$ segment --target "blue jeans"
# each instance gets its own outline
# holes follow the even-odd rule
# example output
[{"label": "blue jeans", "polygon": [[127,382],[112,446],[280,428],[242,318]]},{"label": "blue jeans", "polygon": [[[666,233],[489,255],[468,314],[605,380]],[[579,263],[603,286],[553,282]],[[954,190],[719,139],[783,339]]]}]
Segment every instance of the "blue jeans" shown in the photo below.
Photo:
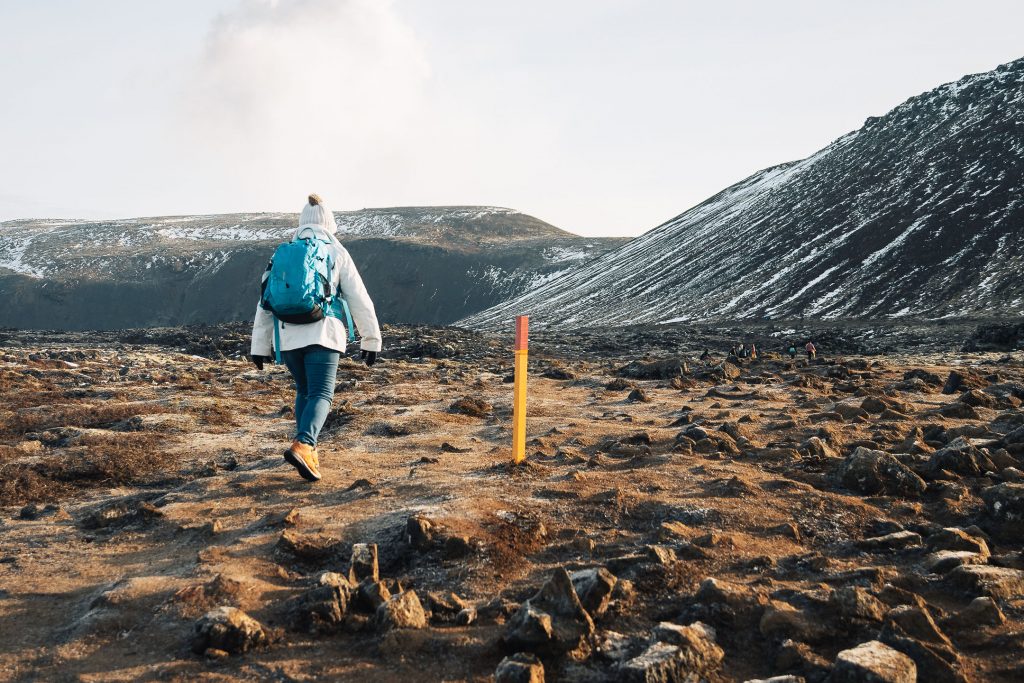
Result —
[{"label": "blue jeans", "polygon": [[333,398],[340,353],[315,344],[299,349],[283,351],[282,356],[285,364],[295,381],[296,394],[295,405],[295,416],[297,427],[296,440],[315,447],[321,430],[329,413]]}]

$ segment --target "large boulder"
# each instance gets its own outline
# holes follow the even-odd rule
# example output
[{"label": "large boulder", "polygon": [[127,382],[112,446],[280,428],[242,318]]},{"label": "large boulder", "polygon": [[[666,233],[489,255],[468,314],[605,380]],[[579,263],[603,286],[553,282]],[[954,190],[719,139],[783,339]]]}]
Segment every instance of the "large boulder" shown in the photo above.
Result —
[{"label": "large boulder", "polygon": [[558,654],[580,650],[588,637],[594,633],[595,629],[592,619],[581,603],[570,576],[564,568],[558,568],[535,596],[524,602],[510,620],[503,636],[504,643],[511,648],[525,651]]},{"label": "large boulder", "polygon": [[928,464],[929,469],[934,471],[945,470],[965,475],[979,475],[996,469],[988,455],[976,447],[963,437],[958,437],[932,455]]},{"label": "large boulder", "polygon": [[985,503],[987,516],[991,521],[992,531],[1002,538],[1011,539],[1019,539],[1024,536],[1024,483],[1004,483],[989,487],[982,491],[981,496]]},{"label": "large boulder", "polygon": [[828,683],[917,683],[917,670],[914,661],[905,655],[878,641],[869,641],[854,648],[842,651],[838,654],[831,674],[828,679]]},{"label": "large boulder", "polygon": [[1009,568],[986,565],[964,565],[953,570],[947,577],[947,581],[953,588],[958,589],[973,597],[983,596],[996,598],[1007,599],[1019,596],[1024,593],[1024,571]]},{"label": "large boulder", "polygon": [[837,482],[848,489],[871,495],[879,494],[912,497],[920,496],[928,488],[923,479],[888,453],[859,447],[842,462],[833,475]]},{"label": "large boulder", "polygon": [[427,618],[417,595],[414,590],[407,590],[392,597],[378,608],[376,614],[377,625],[379,629],[384,631],[394,629],[419,629],[427,627]]},{"label": "large boulder", "polygon": [[686,360],[676,357],[651,362],[633,361],[617,370],[616,374],[621,377],[633,379],[669,379],[683,375],[683,367]]},{"label": "large boulder", "polygon": [[269,639],[263,626],[240,609],[227,606],[223,606],[208,612],[195,623],[191,644],[192,651],[200,655],[208,650],[218,650],[232,654],[239,654],[266,645]]}]

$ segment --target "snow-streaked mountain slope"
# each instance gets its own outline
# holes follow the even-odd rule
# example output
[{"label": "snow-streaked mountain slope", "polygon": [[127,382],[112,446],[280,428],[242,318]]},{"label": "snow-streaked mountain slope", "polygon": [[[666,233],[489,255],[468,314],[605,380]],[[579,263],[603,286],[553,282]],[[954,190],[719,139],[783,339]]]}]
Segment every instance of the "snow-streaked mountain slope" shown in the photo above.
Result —
[{"label": "snow-streaked mountain slope", "polygon": [[[235,214],[96,221],[64,220],[20,220],[0,223],[0,326],[66,329],[100,329],[235,320],[251,317],[258,294],[258,280],[275,246],[291,236],[298,216],[290,214]],[[573,266],[624,243],[620,238],[582,238],[514,210],[491,207],[404,207],[336,213],[341,240],[352,253],[384,322],[448,323],[540,285]]]},{"label": "snow-streaked mountain slope", "polygon": [[582,265],[527,294],[470,317],[460,323],[480,328],[506,322],[512,315],[529,313],[539,325],[574,327],[712,319],[811,316],[826,318],[1024,314],[1024,62],[1023,58],[986,73],[972,75],[910,99],[883,116],[869,118],[862,128],[842,137],[809,158],[760,171],[653,230],[594,261]]}]

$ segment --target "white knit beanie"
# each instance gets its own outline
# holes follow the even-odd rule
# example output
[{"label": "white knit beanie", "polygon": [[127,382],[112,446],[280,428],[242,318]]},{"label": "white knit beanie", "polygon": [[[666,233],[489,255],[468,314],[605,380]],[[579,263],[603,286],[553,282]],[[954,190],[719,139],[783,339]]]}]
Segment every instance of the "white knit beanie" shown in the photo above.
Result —
[{"label": "white knit beanie", "polygon": [[299,225],[300,229],[308,226],[320,228],[330,234],[336,234],[337,227],[334,215],[323,203],[322,199],[316,194],[310,194],[307,203],[303,208],[300,216]]}]

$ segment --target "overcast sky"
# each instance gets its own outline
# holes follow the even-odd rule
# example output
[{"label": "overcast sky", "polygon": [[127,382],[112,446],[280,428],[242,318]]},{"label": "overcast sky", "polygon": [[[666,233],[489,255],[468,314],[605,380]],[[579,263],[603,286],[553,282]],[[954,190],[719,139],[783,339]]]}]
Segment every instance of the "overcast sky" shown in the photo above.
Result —
[{"label": "overcast sky", "polygon": [[921,91],[1023,56],[1024,2],[985,0],[839,0],[703,1],[661,0],[393,0],[0,0],[0,217],[119,217],[247,211],[298,211],[308,191],[318,191],[334,210],[406,205],[482,204],[513,207],[569,230],[588,235],[633,235],[647,230],[762,167],[803,157]]}]

